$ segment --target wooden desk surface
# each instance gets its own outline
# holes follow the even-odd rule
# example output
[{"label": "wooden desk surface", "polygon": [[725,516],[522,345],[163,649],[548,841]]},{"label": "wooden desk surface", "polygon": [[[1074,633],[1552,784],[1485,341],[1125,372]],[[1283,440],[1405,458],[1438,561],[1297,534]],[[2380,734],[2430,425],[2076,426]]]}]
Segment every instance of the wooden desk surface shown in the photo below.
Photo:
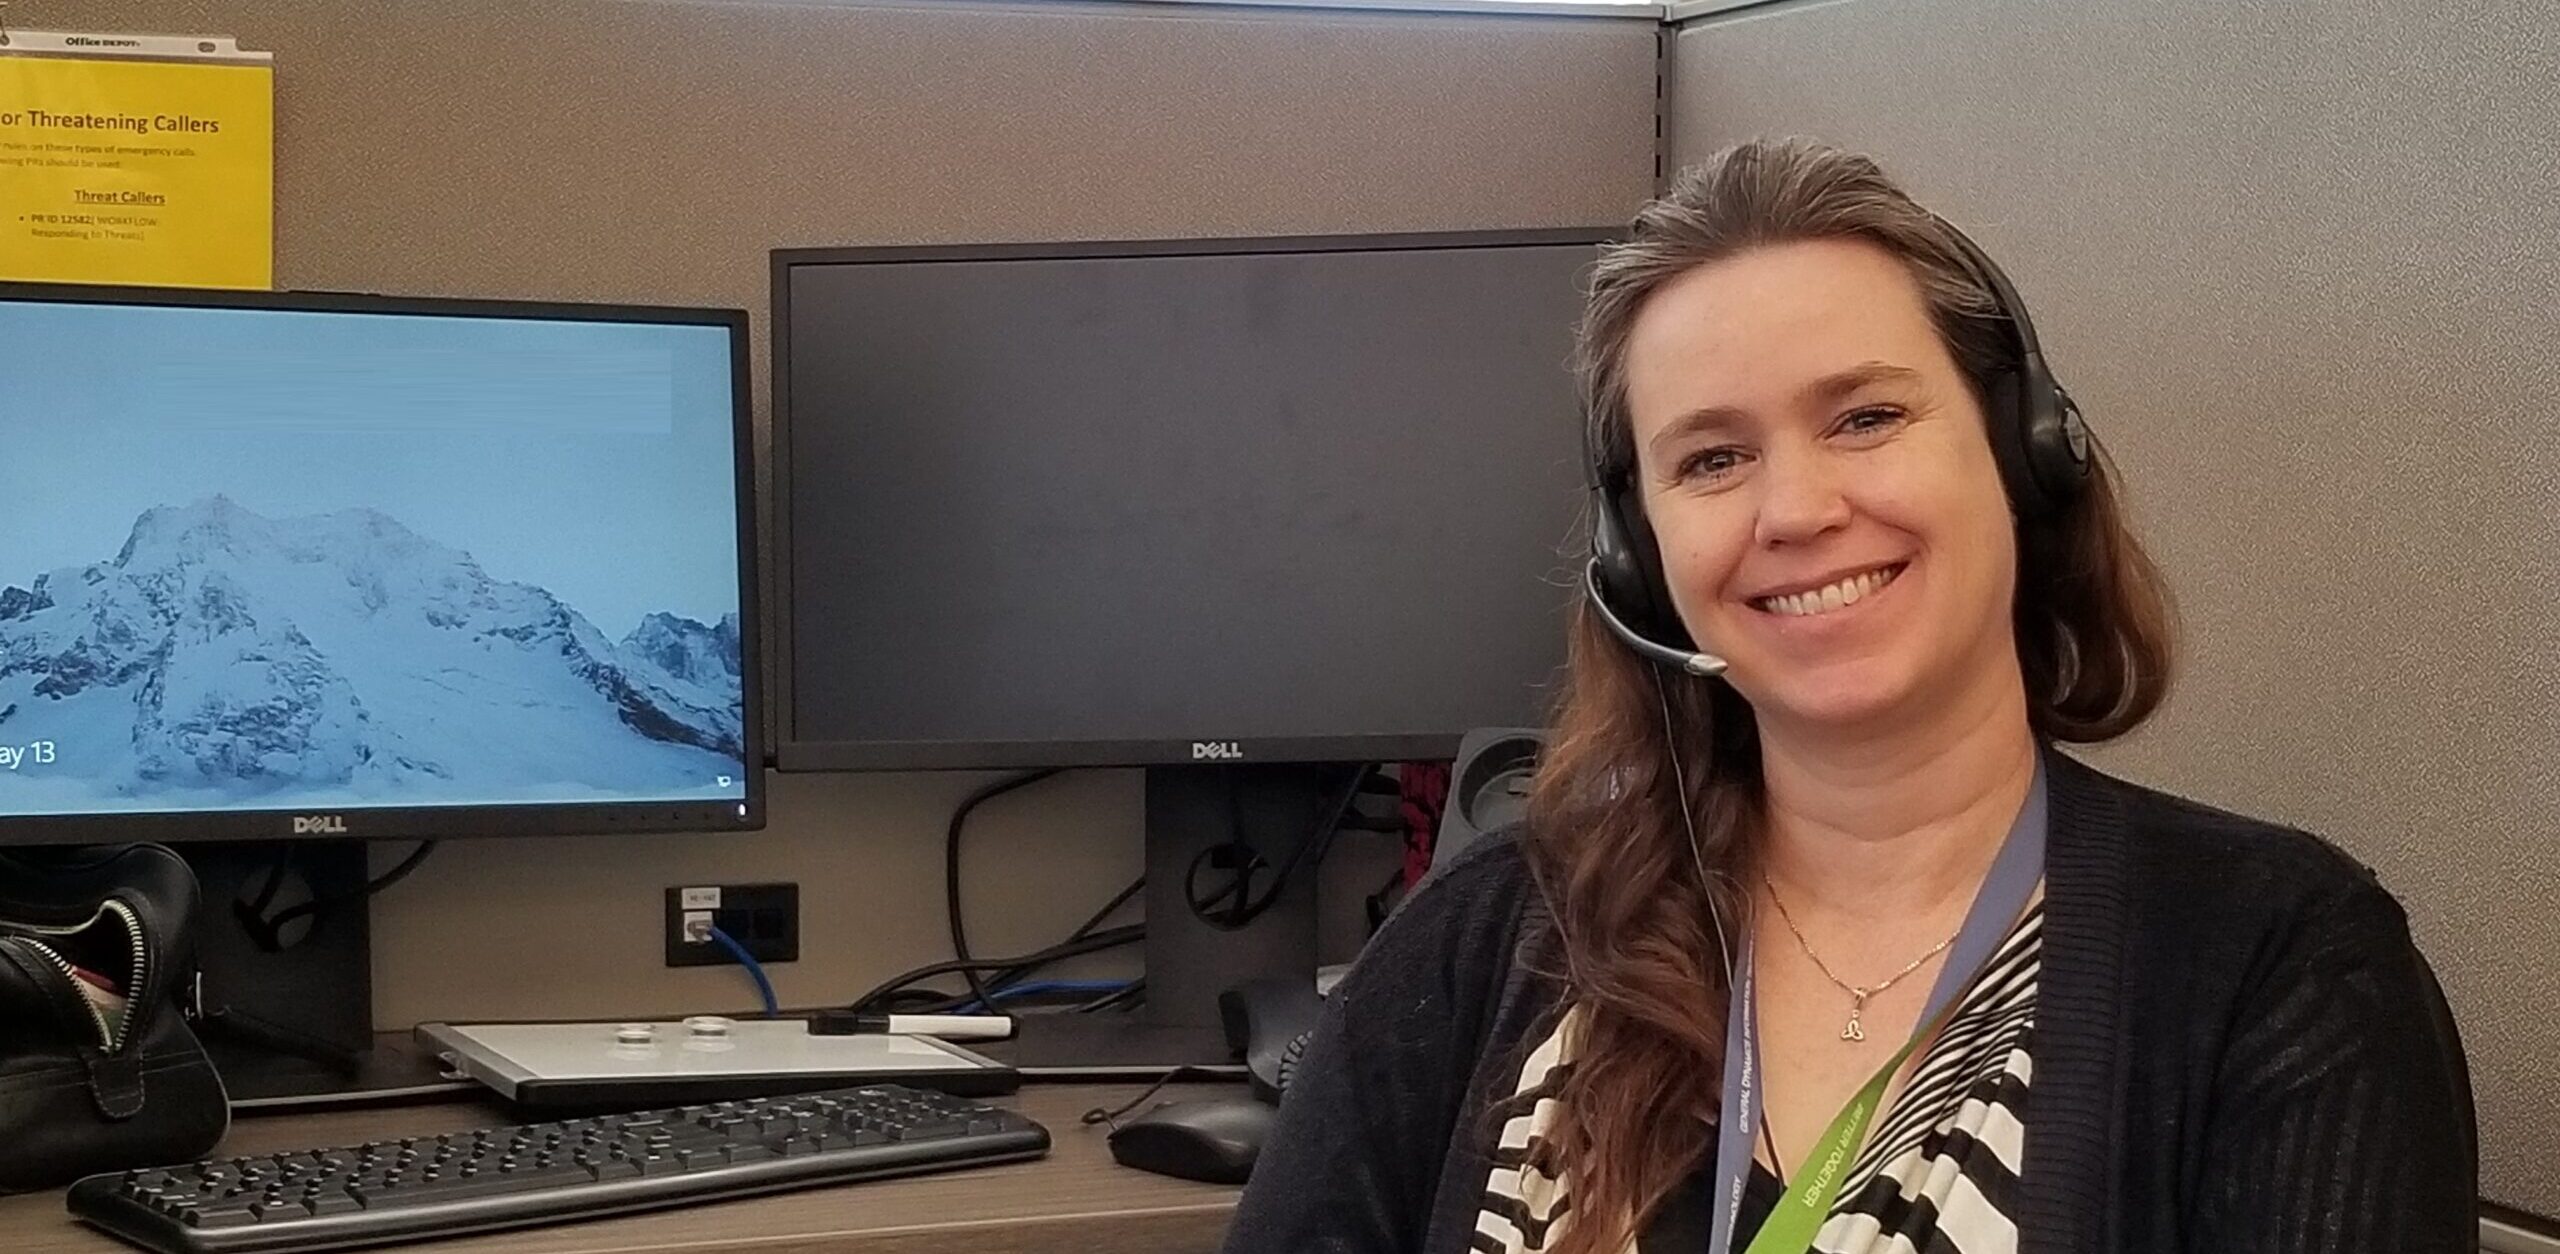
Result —
[{"label": "wooden desk surface", "polygon": [[[1054,1139],[1051,1154],[1041,1161],[834,1187],[617,1218],[399,1247],[445,1254],[561,1254],[708,1249],[776,1254],[851,1250],[866,1254],[1092,1254],[1208,1254],[1220,1242],[1239,1190],[1166,1178],[1121,1167],[1110,1159],[1103,1126],[1084,1126],[1078,1116],[1096,1105],[1116,1106],[1139,1092],[1138,1086],[1041,1085],[1000,1100],[1048,1126]],[[227,1156],[306,1149],[512,1123],[500,1104],[471,1102],[239,1119],[218,1153]],[[59,1192],[0,1198],[0,1249],[12,1254],[105,1254],[128,1248],[69,1219]],[[1175,1085],[1160,1096],[1241,1094],[1241,1086]]]}]

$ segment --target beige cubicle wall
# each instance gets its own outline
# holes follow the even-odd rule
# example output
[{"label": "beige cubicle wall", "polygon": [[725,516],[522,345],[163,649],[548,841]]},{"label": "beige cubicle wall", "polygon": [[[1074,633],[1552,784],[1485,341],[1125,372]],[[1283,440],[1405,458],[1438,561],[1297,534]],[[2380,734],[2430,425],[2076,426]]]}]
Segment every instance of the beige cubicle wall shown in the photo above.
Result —
[{"label": "beige cubicle wall", "polygon": [[2483,1125],[2486,1194],[2546,1214],[2560,1210],[2560,1075],[2551,1010],[2560,991],[2560,613],[2550,592],[2560,574],[2560,356],[2551,349],[2560,284],[2559,67],[2549,5],[2526,0],[2415,6],[2387,0],[2176,0],[2155,4],[2061,4],[2022,0],[1842,0],[1761,6],[1685,24],[1671,52],[1673,157],[1689,162],[1749,135],[1810,134],[1869,151],[2003,259],[2030,301],[2054,363],[2122,464],[2140,523],[2180,593],[2189,630],[2184,682],[2156,727],[2094,759],[2144,780],[2323,833],[2373,866],[2409,907],[2417,935],[2447,985],[2468,1042]]}]

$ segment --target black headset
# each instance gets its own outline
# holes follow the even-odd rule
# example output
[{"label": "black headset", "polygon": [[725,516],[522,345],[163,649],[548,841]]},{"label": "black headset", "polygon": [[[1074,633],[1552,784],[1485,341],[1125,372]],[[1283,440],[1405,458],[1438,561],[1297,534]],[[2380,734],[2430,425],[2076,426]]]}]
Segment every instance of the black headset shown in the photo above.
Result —
[{"label": "black headset", "polygon": [[[2011,328],[2018,361],[1985,381],[1984,402],[1990,440],[2011,508],[2022,523],[2041,523],[2060,516],[2079,498],[2090,475],[2091,440],[2077,406],[2046,365],[2029,313],[2005,274],[1967,235],[1940,219],[1959,256],[1992,293],[2003,321]],[[1585,454],[1592,476],[1591,554],[1585,570],[1586,595],[1606,626],[1626,644],[1647,659],[1703,678],[1722,673],[1724,660],[1697,650],[1672,608],[1654,535],[1644,516],[1633,458],[1611,458],[1600,442],[1597,420],[1585,421]]]}]

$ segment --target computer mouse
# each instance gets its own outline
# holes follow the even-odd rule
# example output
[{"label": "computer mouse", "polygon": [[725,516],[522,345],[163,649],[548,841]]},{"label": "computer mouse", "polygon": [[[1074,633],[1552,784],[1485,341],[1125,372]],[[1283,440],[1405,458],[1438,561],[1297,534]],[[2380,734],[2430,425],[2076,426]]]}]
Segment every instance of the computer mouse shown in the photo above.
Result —
[{"label": "computer mouse", "polygon": [[1114,1160],[1127,1166],[1169,1176],[1212,1183],[1244,1184],[1276,1118],[1276,1107],[1249,1097],[1178,1100],[1160,1105],[1137,1118],[1120,1123],[1108,1137]]}]

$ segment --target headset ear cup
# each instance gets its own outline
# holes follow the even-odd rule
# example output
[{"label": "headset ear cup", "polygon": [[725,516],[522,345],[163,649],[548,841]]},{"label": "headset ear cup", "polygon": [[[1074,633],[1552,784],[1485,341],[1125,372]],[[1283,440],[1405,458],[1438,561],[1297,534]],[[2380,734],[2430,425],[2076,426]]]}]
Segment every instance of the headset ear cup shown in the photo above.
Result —
[{"label": "headset ear cup", "polygon": [[1623,616],[1637,605],[1634,595],[1635,573],[1633,558],[1621,523],[1605,491],[1594,490],[1591,524],[1591,558],[1597,588]]},{"label": "headset ear cup", "polygon": [[1599,587],[1618,616],[1654,640],[1676,648],[1689,648],[1687,631],[1673,614],[1658,575],[1660,557],[1649,531],[1631,511],[1625,495],[1602,488],[1595,491],[1592,527],[1592,560]]},{"label": "headset ear cup", "polygon": [[1692,651],[1696,648],[1685,625],[1680,620],[1669,594],[1658,542],[1639,505],[1625,495],[1618,498],[1618,513],[1625,522],[1627,547],[1634,560],[1635,605],[1650,637],[1681,651]]},{"label": "headset ear cup", "polygon": [[2074,402],[2043,367],[2040,357],[2030,359],[2020,376],[2021,400],[2026,406],[2022,414],[2023,457],[2034,485],[2038,517],[2054,517],[2067,510],[2080,494],[2089,473],[2090,437]]},{"label": "headset ear cup", "polygon": [[1594,493],[1592,560],[1597,577],[1596,584],[1613,609],[1624,621],[1649,626],[1651,607],[1649,592],[1633,537],[1629,535],[1615,498],[1604,489]]},{"label": "headset ear cup", "polygon": [[1983,400],[1988,437],[2013,514],[2022,519],[2036,519],[2049,511],[2035,458],[2034,414],[2028,412],[2019,372],[2004,369],[1986,381]]},{"label": "headset ear cup", "polygon": [[2069,507],[2081,495],[2092,472],[2093,451],[2091,434],[2075,402],[2057,383],[2049,386],[2053,417],[2049,431],[2040,432],[2036,448],[2040,482],[2056,511]]},{"label": "headset ear cup", "polygon": [[1989,290],[1998,309],[2011,326],[2011,337],[2018,352],[2017,365],[1985,381],[1986,426],[2014,516],[2023,521],[2044,519],[2063,513],[2079,498],[2091,473],[2092,441],[2075,405],[2046,366],[2031,319],[2014,287],[1996,263],[1964,232],[1941,219],[1949,245]]}]

